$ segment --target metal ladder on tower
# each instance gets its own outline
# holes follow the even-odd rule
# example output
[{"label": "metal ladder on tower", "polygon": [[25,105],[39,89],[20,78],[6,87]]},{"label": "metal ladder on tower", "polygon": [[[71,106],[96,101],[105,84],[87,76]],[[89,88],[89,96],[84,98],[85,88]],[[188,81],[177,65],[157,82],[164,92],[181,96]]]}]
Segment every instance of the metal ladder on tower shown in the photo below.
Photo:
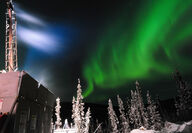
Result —
[{"label": "metal ladder on tower", "polygon": [[5,71],[8,72],[17,71],[18,67],[17,52],[17,41],[16,30],[17,32],[16,28],[17,26],[16,13],[14,11],[14,6],[13,8],[12,0],[8,1],[7,0],[7,4],[6,19],[6,27],[5,44]]}]

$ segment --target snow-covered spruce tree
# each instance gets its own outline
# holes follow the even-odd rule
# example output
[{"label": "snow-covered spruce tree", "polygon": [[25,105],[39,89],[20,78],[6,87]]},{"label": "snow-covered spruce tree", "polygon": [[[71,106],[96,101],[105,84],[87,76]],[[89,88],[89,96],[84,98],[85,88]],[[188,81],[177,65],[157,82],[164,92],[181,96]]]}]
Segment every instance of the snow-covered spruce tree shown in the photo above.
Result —
[{"label": "snow-covered spruce tree", "polygon": [[129,119],[126,118],[125,111],[123,104],[123,102],[121,98],[120,99],[119,95],[117,95],[118,104],[119,108],[120,116],[121,125],[120,123],[121,127],[120,132],[124,133],[128,133],[130,131],[129,126]]},{"label": "snow-covered spruce tree", "polygon": [[83,132],[88,133],[89,133],[90,120],[91,116],[89,115],[91,115],[90,108],[88,108],[88,109],[85,116],[85,131]]},{"label": "snow-covered spruce tree", "polygon": [[[130,112],[131,102],[131,98],[127,98],[125,106],[125,111],[127,116],[127,118]],[[129,118],[128,119],[129,121]]]},{"label": "snow-covered spruce tree", "polygon": [[192,87],[184,80],[183,79],[180,73],[178,72],[180,71],[176,71],[176,74],[175,72],[174,77],[176,81],[178,88],[178,95],[175,101],[175,106],[177,110],[177,114],[178,116],[180,112],[184,112],[187,111],[192,110]]},{"label": "snow-covered spruce tree", "polygon": [[108,112],[110,124],[112,129],[111,133],[119,133],[118,128],[118,126],[119,122],[114,110],[113,111],[113,107],[111,99],[109,99],[108,104]]},{"label": "snow-covered spruce tree", "polygon": [[137,128],[141,128],[139,127],[143,126],[141,119],[142,116],[141,115],[138,101],[138,95],[136,91],[134,93],[134,97],[135,101],[134,99],[135,103],[135,118],[136,116],[135,123],[135,127]]},{"label": "snow-covered spruce tree", "polygon": [[80,118],[79,117],[78,119],[79,115],[77,115],[76,104],[76,100],[74,96],[73,95],[72,104],[72,117],[73,123],[71,123],[71,127],[75,128],[74,127],[77,129],[78,129],[78,125],[80,125],[78,123]]},{"label": "snow-covered spruce tree", "polygon": [[143,125],[141,125],[140,116],[138,108],[137,97],[137,92],[131,90],[131,100],[130,111],[129,116],[131,127],[135,129],[138,128],[139,128]]},{"label": "snow-covered spruce tree", "polygon": [[130,104],[130,108],[129,117],[131,126],[134,127],[135,121],[135,106],[134,97],[134,93],[131,89],[131,97],[130,102],[131,100]]},{"label": "snow-covered spruce tree", "polygon": [[62,124],[60,114],[60,108],[61,108],[60,104],[60,100],[59,96],[56,100],[56,105],[55,109],[56,121],[55,123],[56,129],[60,129]]},{"label": "snow-covered spruce tree", "polygon": [[146,110],[144,106],[144,104],[142,96],[142,91],[140,85],[138,81],[137,80],[135,84],[136,84],[137,99],[138,107],[138,108],[140,115],[139,114],[140,117],[139,118],[142,124],[142,126],[145,126],[143,127],[148,128],[148,118]]},{"label": "snow-covered spruce tree", "polygon": [[152,103],[151,98],[149,94],[149,91],[147,91],[147,96],[146,94],[147,100],[147,110],[149,121],[148,125],[149,123],[149,129],[154,129],[154,125],[155,121],[153,118],[154,113],[153,115],[154,112],[153,111],[152,105],[153,107]]},{"label": "snow-covered spruce tree", "polygon": [[[82,92],[80,83],[80,79],[78,79],[77,92],[77,96],[76,100],[73,96],[72,107],[72,118],[76,129],[78,133],[86,133],[88,132],[85,132],[86,126],[86,121],[90,121],[91,120],[86,119],[88,120],[86,120],[85,116],[86,118],[84,111],[84,106]],[[90,112],[87,113],[90,115]],[[91,116],[89,116],[89,119],[90,119]],[[88,124],[90,123],[88,122],[87,122]]]},{"label": "snow-covered spruce tree", "polygon": [[126,114],[125,112],[126,116],[126,117],[129,123],[129,128],[131,131],[131,127],[130,124],[131,124],[129,116],[130,112],[131,108],[130,110],[131,106],[131,97],[127,97],[125,106],[125,110]]},{"label": "snow-covered spruce tree", "polygon": [[148,114],[149,118],[148,117],[149,123],[149,128],[153,130],[161,130],[162,128],[162,123],[160,115],[157,109],[157,107],[151,98],[150,94],[149,96],[149,91],[147,91],[147,105],[148,103],[147,110]]}]

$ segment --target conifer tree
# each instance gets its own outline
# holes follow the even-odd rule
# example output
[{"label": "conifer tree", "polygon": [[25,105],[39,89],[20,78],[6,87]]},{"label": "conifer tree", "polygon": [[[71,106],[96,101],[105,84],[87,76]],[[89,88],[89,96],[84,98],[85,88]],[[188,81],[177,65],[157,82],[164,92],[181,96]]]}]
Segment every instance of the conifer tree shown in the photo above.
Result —
[{"label": "conifer tree", "polygon": [[117,97],[118,103],[120,115],[121,127],[120,131],[123,133],[128,133],[130,131],[129,126],[129,121],[126,117],[125,114],[125,110],[123,104],[123,102],[119,96],[118,94]]},{"label": "conifer tree", "polygon": [[141,124],[139,110],[138,109],[137,92],[131,90],[131,100],[130,111],[129,116],[130,120],[130,124],[131,124],[133,128],[138,128],[142,126]]},{"label": "conifer tree", "polygon": [[184,80],[183,79],[180,73],[178,72],[180,71],[176,71],[175,75],[174,76],[175,79],[178,86],[178,95],[175,102],[175,106],[177,110],[177,114],[178,116],[180,112],[182,112],[192,110],[192,87]]},{"label": "conifer tree", "polygon": [[147,105],[148,103],[147,110],[149,118],[149,128],[155,130],[161,130],[162,126],[162,123],[160,115],[157,109],[157,107],[151,98],[150,94],[149,96],[149,91],[147,91]]},{"label": "conifer tree", "polygon": [[90,111],[88,108],[87,116],[85,116],[84,110],[84,106],[82,92],[80,83],[80,79],[78,79],[77,92],[77,96],[76,100],[73,96],[72,107],[72,118],[75,125],[75,127],[78,133],[85,133],[85,130],[90,128],[85,126],[89,126],[89,124],[90,120],[89,120],[91,116],[90,115]]},{"label": "conifer tree", "polygon": [[[130,112],[131,102],[131,98],[127,98],[125,106],[125,111],[127,116],[128,116]],[[129,118],[128,117],[128,119],[129,119]]]},{"label": "conifer tree", "polygon": [[140,85],[138,81],[137,80],[135,84],[136,84],[137,99],[138,104],[138,108],[140,115],[139,114],[140,117],[139,118],[142,124],[142,126],[145,126],[143,127],[148,128],[148,118],[145,107],[144,106],[142,95],[142,91]]},{"label": "conifer tree", "polygon": [[144,125],[142,125],[141,117],[142,117],[140,112],[140,108],[138,107],[140,107],[138,101],[139,103],[138,99],[138,95],[136,91],[134,93],[134,99],[135,103],[134,101],[135,107],[135,119],[136,117],[135,122],[135,127],[138,128],[139,128]]},{"label": "conifer tree", "polygon": [[113,107],[111,99],[109,99],[108,104],[108,110],[109,120],[111,125],[112,131],[112,133],[119,133],[118,128],[118,126],[119,122],[114,110],[113,111]]},{"label": "conifer tree", "polygon": [[91,115],[90,117],[91,112],[90,114],[90,108],[88,108],[88,109],[85,116],[85,129],[84,133],[89,133],[90,121]]},{"label": "conifer tree", "polygon": [[76,116],[77,118],[76,113],[76,100],[74,96],[73,95],[72,104],[72,118],[75,124],[77,119]]},{"label": "conifer tree", "polygon": [[55,126],[56,124],[56,129],[60,129],[62,124],[60,114],[60,107],[61,109],[60,103],[60,99],[59,96],[56,100],[56,104],[55,111],[56,119]]},{"label": "conifer tree", "polygon": [[131,105],[131,98],[129,96],[126,100],[125,109],[126,114],[125,114],[127,119],[129,123],[129,128],[131,131],[131,127],[130,124],[131,124],[129,116],[130,115]]}]

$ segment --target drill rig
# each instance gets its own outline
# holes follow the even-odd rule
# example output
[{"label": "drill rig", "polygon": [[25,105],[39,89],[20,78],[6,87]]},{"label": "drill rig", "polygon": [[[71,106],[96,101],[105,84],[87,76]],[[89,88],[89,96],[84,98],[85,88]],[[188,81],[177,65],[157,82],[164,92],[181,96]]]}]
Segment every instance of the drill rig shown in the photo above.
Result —
[{"label": "drill rig", "polygon": [[12,0],[7,0],[6,2],[7,6],[6,13],[6,27],[5,44],[5,71],[8,72],[17,71],[18,67],[17,52],[17,43],[16,30],[17,22],[16,17],[16,13],[14,12],[14,8],[12,2]]}]

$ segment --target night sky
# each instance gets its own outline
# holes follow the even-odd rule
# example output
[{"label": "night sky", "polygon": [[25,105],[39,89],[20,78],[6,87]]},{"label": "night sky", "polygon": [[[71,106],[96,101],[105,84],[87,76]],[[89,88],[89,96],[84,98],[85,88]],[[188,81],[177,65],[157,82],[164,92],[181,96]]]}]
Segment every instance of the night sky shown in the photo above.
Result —
[{"label": "night sky", "polygon": [[[181,72],[185,79],[191,82],[192,66],[192,0],[155,0],[99,0],[95,1],[53,0],[35,0],[31,1],[21,0],[14,1],[18,24],[18,51],[19,69],[27,72],[40,82],[47,87],[64,101],[71,101],[73,97],[76,93],[77,79],[80,78],[85,98],[87,102],[100,103],[107,104],[107,98],[115,99],[117,94],[124,98],[129,96],[130,90],[135,88],[134,84],[137,79],[140,83],[145,95],[146,90],[150,90],[154,97],[158,94],[161,99],[171,98],[176,95],[176,85],[172,75],[176,68]],[[1,30],[3,25],[1,21]],[[2,40],[0,45],[3,45]]]}]

